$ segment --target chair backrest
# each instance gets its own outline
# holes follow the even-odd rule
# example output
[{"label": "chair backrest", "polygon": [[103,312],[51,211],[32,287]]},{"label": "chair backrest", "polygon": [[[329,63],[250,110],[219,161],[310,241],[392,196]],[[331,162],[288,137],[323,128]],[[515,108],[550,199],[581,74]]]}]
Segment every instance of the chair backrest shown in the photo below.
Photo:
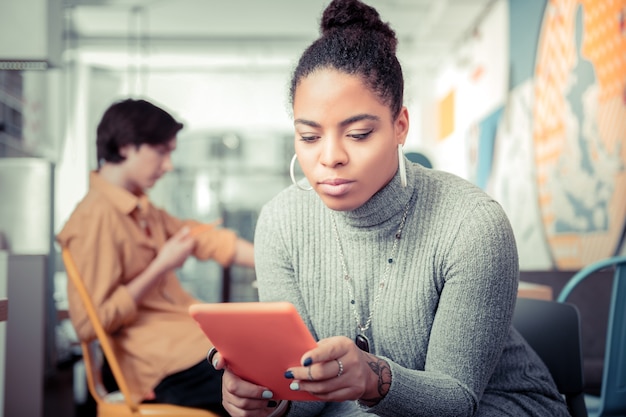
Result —
[{"label": "chair backrest", "polygon": [[609,312],[601,390],[599,416],[626,416],[626,256],[615,256],[591,264],[582,269],[569,280],[557,297],[557,301],[565,302],[573,290],[584,280],[593,275],[595,272],[609,268],[614,268],[613,283]]},{"label": "chair backrest", "polygon": [[560,393],[564,395],[571,415],[575,417],[587,417],[587,412],[584,400],[584,381],[582,363],[582,352],[579,311],[574,305],[553,301],[525,298],[517,298],[513,319],[513,326],[518,330],[547,366],[555,382]]},{"label": "chair backrest", "polygon": [[[97,403],[98,417],[147,415],[181,417],[217,417],[217,414],[204,410],[167,404],[140,404],[132,400],[129,388],[108,336],[98,317],[92,301],[79,274],[75,264],[67,248],[62,248],[63,261],[69,280],[76,288],[87,312],[90,321],[96,334],[97,339],[91,342],[81,342],[81,346],[89,391]],[[104,354],[119,389],[119,393],[110,393],[105,389],[100,376],[100,362],[97,358],[100,353]]]}]

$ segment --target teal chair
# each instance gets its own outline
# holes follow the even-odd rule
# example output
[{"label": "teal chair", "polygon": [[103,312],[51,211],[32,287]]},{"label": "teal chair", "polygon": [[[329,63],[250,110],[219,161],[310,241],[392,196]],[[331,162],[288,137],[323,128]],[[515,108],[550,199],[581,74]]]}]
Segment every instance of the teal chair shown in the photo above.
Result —
[{"label": "teal chair", "polygon": [[569,280],[557,297],[557,302],[566,302],[572,291],[583,281],[598,271],[614,267],[614,278],[610,301],[605,353],[603,366],[602,381],[600,397],[586,396],[587,409],[590,417],[626,417],[626,256],[616,256],[593,263],[582,269]]}]

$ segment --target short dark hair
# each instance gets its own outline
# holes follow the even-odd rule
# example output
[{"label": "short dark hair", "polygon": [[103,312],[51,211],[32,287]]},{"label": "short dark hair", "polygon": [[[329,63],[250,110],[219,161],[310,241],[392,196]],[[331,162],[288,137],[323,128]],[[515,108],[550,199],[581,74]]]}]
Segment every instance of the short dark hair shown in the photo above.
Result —
[{"label": "short dark hair", "polygon": [[365,84],[384,104],[388,105],[394,118],[399,115],[403,104],[403,96],[404,82],[401,66],[396,56],[397,40],[395,33],[388,24],[382,21],[376,9],[357,0],[333,0],[324,11],[320,24],[321,36],[304,51],[293,73],[290,88],[290,102],[292,106],[296,89],[302,79],[319,69],[332,68],[350,75],[359,76]]},{"label": "short dark hair", "polygon": [[143,144],[156,145],[167,143],[183,128],[183,124],[177,121],[168,112],[145,100],[126,99],[112,104],[104,113],[102,118],[97,127],[97,137],[96,141],[98,162],[103,161],[118,163],[125,159],[120,153],[120,148],[132,144],[138,147]]}]

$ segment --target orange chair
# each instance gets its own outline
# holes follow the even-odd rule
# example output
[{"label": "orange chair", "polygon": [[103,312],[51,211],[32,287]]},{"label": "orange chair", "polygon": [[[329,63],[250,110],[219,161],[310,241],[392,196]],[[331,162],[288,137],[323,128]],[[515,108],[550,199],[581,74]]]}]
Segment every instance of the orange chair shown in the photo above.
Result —
[{"label": "orange chair", "polygon": [[[77,288],[97,337],[93,342],[81,342],[81,346],[89,391],[97,403],[97,417],[144,416],[144,415],[166,417],[218,417],[217,414],[204,410],[168,404],[138,403],[132,400],[127,383],[116,358],[109,339],[97,315],[91,299],[79,275],[74,262],[67,248],[62,248],[62,254],[63,260],[68,277],[72,284]],[[101,363],[98,359],[101,352],[103,353],[110,367],[119,389],[115,392],[107,392],[102,381],[100,373]]]}]

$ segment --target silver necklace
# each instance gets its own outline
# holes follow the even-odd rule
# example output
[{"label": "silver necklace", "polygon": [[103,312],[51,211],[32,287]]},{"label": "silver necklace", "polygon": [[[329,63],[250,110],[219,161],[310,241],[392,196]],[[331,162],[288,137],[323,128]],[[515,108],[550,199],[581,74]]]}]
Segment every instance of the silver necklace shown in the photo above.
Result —
[{"label": "silver necklace", "polygon": [[338,248],[340,260],[343,272],[343,280],[348,289],[353,314],[357,324],[357,334],[355,338],[355,344],[362,350],[369,352],[369,341],[365,334],[371,324],[373,315],[379,302],[382,292],[388,279],[392,264],[393,264],[397,249],[406,220],[412,199],[412,197],[407,203],[396,233],[390,256],[387,261],[383,275],[378,285],[378,289],[365,324],[361,324],[360,317],[356,307],[356,302],[354,294],[354,283],[351,276],[348,272],[334,214],[331,215],[333,230]]}]

